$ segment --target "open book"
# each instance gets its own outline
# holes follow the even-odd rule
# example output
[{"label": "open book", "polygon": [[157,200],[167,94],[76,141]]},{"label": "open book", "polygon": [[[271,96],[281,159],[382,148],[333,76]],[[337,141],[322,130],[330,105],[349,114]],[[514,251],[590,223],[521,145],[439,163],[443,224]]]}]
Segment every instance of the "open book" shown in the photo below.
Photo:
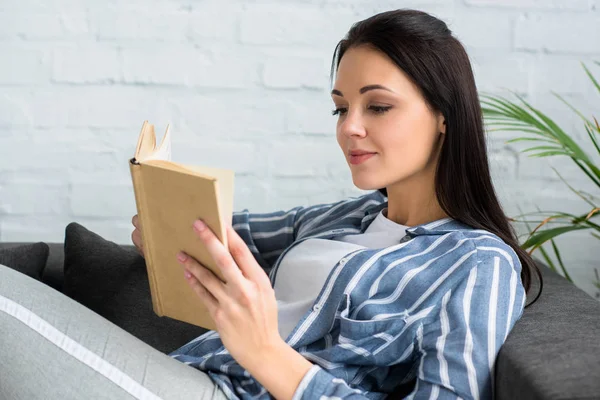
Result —
[{"label": "open book", "polygon": [[133,184],[138,216],[141,226],[142,239],[154,311],[158,316],[165,316],[209,329],[215,329],[214,323],[203,303],[185,280],[182,265],[177,261],[176,254],[181,250],[192,256],[224,281],[224,277],[192,228],[193,221],[201,218],[212,230],[223,244],[227,246],[225,224],[232,224],[234,172],[229,170],[180,164],[170,161],[171,145],[170,133],[168,125],[161,143],[157,148],[154,126],[145,121],[142,126],[134,156],[129,163]]}]

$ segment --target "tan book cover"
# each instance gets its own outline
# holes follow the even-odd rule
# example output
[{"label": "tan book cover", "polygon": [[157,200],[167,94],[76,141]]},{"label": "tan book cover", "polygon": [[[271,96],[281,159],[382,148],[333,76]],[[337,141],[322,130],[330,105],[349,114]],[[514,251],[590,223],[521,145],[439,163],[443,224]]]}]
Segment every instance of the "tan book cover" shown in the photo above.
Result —
[{"label": "tan book cover", "polygon": [[181,264],[177,261],[176,254],[180,251],[186,252],[212,271],[223,281],[224,277],[191,227],[196,218],[204,220],[223,244],[227,247],[225,224],[231,224],[233,208],[234,171],[223,169],[181,164],[171,161],[171,139],[168,125],[160,145],[156,147],[156,137],[153,125],[145,121],[140,132],[134,156],[129,163],[132,178],[138,217],[141,224],[141,232],[154,312],[160,316],[165,316],[209,329],[215,329],[214,323],[203,303],[186,282]]}]

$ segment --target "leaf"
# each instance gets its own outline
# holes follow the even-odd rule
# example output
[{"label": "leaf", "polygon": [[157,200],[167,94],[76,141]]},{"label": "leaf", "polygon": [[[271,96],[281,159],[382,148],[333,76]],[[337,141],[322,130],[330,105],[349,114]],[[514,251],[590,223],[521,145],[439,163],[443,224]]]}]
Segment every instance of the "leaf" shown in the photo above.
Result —
[{"label": "leaf", "polygon": [[595,135],[590,128],[588,124],[584,124],[586,131],[588,134],[598,153],[599,155],[600,153],[600,148],[597,141],[596,140]]},{"label": "leaf", "polygon": [[593,216],[596,214],[599,214],[600,216],[600,208],[597,207],[592,210],[586,215],[585,219],[588,220]]},{"label": "leaf", "polygon": [[584,115],[568,102],[561,96],[557,93],[552,91],[551,93],[566,105],[579,116],[587,123],[591,123],[591,121],[584,116]]},{"label": "leaf", "polygon": [[[563,213],[556,211],[542,211],[538,212],[531,212],[523,214],[516,215],[513,219],[520,217],[531,216],[541,216],[544,214],[557,215]],[[567,218],[575,218],[575,216],[568,214],[570,215],[561,215],[562,217]],[[517,221],[519,222],[523,222],[524,223],[528,221],[525,221]],[[534,221],[529,221],[530,222],[536,222]]]},{"label": "leaf", "polygon": [[563,151],[545,151],[547,152],[542,152],[535,154],[530,155],[530,157],[544,157],[560,155],[565,156],[571,156],[571,155]]},{"label": "leaf", "polygon": [[[547,264],[552,270],[557,271],[556,267],[553,262],[548,255],[546,251],[543,247],[539,247],[541,253]],[[528,230],[531,232],[531,228],[529,224],[525,221],[525,224]],[[522,216],[523,214],[521,209],[519,205],[519,210],[521,213]]]},{"label": "leaf", "polygon": [[525,109],[521,107],[516,104],[507,100],[503,103],[508,107],[512,108],[518,117],[518,119],[529,124],[530,125],[535,127],[539,129],[542,134],[545,134],[550,137],[554,137],[550,131],[547,126],[546,126],[537,118]]},{"label": "leaf", "polygon": [[[569,156],[578,166],[596,185],[600,188],[600,168],[591,162],[586,152],[549,117],[531,105],[520,95],[512,92],[521,102],[525,108],[500,96],[483,95],[481,102],[488,107],[482,107],[494,114],[495,120],[489,124],[502,130],[519,131],[536,135],[547,138],[549,143],[559,145],[551,148],[536,147],[525,150],[527,152],[538,150],[548,150],[529,155],[533,157]],[[556,93],[555,95],[581,116],[586,123],[586,130],[594,125],[578,111]],[[600,146],[591,133],[588,131],[596,149],[600,154]],[[523,124],[528,124],[529,128],[524,127]],[[595,120],[597,128],[600,128]]]},{"label": "leaf", "polygon": [[595,178],[581,163],[580,161],[575,159],[576,158],[572,158],[572,159],[585,174],[599,187],[600,187],[600,179]]},{"label": "leaf", "polygon": [[595,164],[590,161],[587,161],[586,164],[594,173],[599,180],[600,178],[600,170]]},{"label": "leaf", "polygon": [[565,267],[563,262],[559,251],[554,239],[552,239],[551,242],[554,251],[560,266],[565,278],[570,282],[573,282]]},{"label": "leaf", "polygon": [[502,111],[513,120],[520,121],[537,128],[543,133],[548,129],[538,120],[523,108],[516,104],[500,96],[489,96],[487,103],[484,99],[484,104],[489,104],[494,107]]},{"label": "leaf", "polygon": [[[488,128],[488,131],[491,132],[500,131],[509,132],[514,131],[512,132],[530,133],[540,135],[542,135],[538,130],[530,128],[509,128],[511,127],[506,128],[502,126],[492,128]],[[556,142],[548,138],[544,135],[543,139],[541,138],[537,140],[540,140],[546,141],[551,143]],[[492,125],[495,126],[497,125]]]},{"label": "leaf", "polygon": [[486,126],[501,127],[512,128],[529,129],[534,131],[539,132],[539,129],[533,128],[528,124],[508,118],[488,118],[486,121]]},{"label": "leaf", "polygon": [[570,190],[587,203],[593,207],[596,207],[596,205],[588,199],[583,196],[583,194],[578,191],[571,186],[562,176],[554,167],[551,167],[561,180]]},{"label": "leaf", "polygon": [[586,73],[600,94],[600,85],[598,82],[586,66],[582,61],[581,63]]},{"label": "leaf", "polygon": [[587,225],[592,228],[597,230],[600,231],[600,225],[598,225],[590,221],[590,220],[596,213],[598,217],[600,214],[597,214],[599,210],[600,209],[596,208],[585,214],[580,215],[574,218],[571,222],[573,224],[583,224]]},{"label": "leaf", "polygon": [[553,271],[558,272],[558,271],[554,263],[548,255],[546,251],[543,247],[544,246],[540,246],[539,249],[539,250],[542,254],[543,257],[547,264]]},{"label": "leaf", "polygon": [[584,190],[580,190],[580,194],[581,193],[586,196],[591,200],[599,200],[600,202],[600,197],[597,197],[588,192]]},{"label": "leaf", "polygon": [[543,113],[535,108],[525,101],[523,97],[516,95],[519,99],[522,102],[542,120],[555,135],[559,140],[563,146],[568,148],[573,153],[575,157],[585,161],[589,162],[587,154],[577,145],[575,141],[560,128],[553,120],[548,117]]},{"label": "leaf", "polygon": [[[582,221],[585,220],[585,215],[581,216],[577,216],[573,214],[557,211],[539,211],[537,212],[533,212],[521,215],[523,216],[530,215],[535,215],[542,216],[545,214],[551,214],[542,221],[518,221],[526,223],[529,222],[534,222],[540,224],[540,226],[549,223],[558,223],[563,224],[564,222],[559,221],[553,222],[554,220],[561,219],[568,219],[569,223],[574,220],[578,220]],[[539,227],[535,229],[536,231]]]},{"label": "leaf", "polygon": [[527,152],[541,150],[556,150],[562,153],[563,151],[564,153],[563,149],[555,146],[536,146],[534,147],[528,148],[524,150],[523,151],[523,152]]},{"label": "leaf", "polygon": [[536,138],[522,137],[521,138],[517,138],[508,140],[507,143],[511,143],[525,141],[537,141],[550,142],[546,139]]},{"label": "leaf", "polygon": [[525,249],[532,248],[531,253],[538,247],[547,241],[552,239],[555,237],[565,233],[573,231],[580,230],[591,229],[587,226],[572,225],[572,226],[559,227],[555,228],[547,229],[534,234],[521,246]]},{"label": "leaf", "polygon": [[518,119],[518,113],[515,113],[515,110],[505,104],[509,100],[507,100],[501,96],[483,95],[484,100],[481,100],[481,103],[490,107],[490,108],[483,107],[484,112],[487,111],[492,111],[492,113],[496,113],[504,115],[511,116],[516,119]]}]

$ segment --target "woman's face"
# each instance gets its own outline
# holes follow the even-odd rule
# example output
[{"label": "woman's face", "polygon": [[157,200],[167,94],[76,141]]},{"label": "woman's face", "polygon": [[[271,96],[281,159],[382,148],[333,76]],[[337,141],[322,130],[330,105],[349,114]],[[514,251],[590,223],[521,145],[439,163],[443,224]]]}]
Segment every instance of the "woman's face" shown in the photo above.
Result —
[{"label": "woman's face", "polygon": [[438,153],[445,128],[442,116],[432,112],[417,88],[409,79],[384,53],[367,46],[360,46],[346,51],[340,62],[332,95],[338,120],[336,131],[337,140],[345,156],[350,168],[355,186],[363,190],[370,190],[388,187],[405,182],[412,177],[419,177],[421,172],[435,167]]}]

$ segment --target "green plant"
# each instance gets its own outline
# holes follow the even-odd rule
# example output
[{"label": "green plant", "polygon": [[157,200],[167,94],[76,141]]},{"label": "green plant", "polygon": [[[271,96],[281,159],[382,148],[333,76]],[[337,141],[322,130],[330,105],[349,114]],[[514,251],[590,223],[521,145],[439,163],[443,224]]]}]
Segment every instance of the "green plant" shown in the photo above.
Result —
[{"label": "green plant", "polygon": [[[532,157],[546,157],[565,156],[570,158],[590,180],[593,187],[600,189],[600,166],[594,163],[593,159],[562,129],[549,117],[531,105],[521,96],[513,92],[518,101],[512,101],[497,95],[484,94],[481,101],[483,112],[489,131],[515,131],[526,135],[509,140],[508,143],[519,142],[527,142],[533,145],[525,150]],[[552,168],[561,180],[567,185],[570,190],[591,206],[590,211],[580,215],[561,211],[539,211],[518,216],[512,221],[525,223],[529,231],[528,238],[520,245],[531,254],[538,248],[551,269],[559,270],[542,245],[549,241],[563,276],[573,282],[564,264],[559,250],[554,238],[566,233],[579,230],[587,230],[596,238],[600,240],[600,199],[585,191],[575,189],[562,177],[556,169]],[[594,116],[589,119],[558,94],[551,92],[582,119],[583,126],[592,144],[592,152],[600,156],[600,125]],[[596,89],[600,92],[600,84],[583,62],[582,67]],[[600,290],[600,277],[595,269],[596,287]],[[532,216],[542,217],[542,220],[526,220]],[[530,223],[538,223],[532,230]],[[600,66],[600,61],[594,63]]]}]

